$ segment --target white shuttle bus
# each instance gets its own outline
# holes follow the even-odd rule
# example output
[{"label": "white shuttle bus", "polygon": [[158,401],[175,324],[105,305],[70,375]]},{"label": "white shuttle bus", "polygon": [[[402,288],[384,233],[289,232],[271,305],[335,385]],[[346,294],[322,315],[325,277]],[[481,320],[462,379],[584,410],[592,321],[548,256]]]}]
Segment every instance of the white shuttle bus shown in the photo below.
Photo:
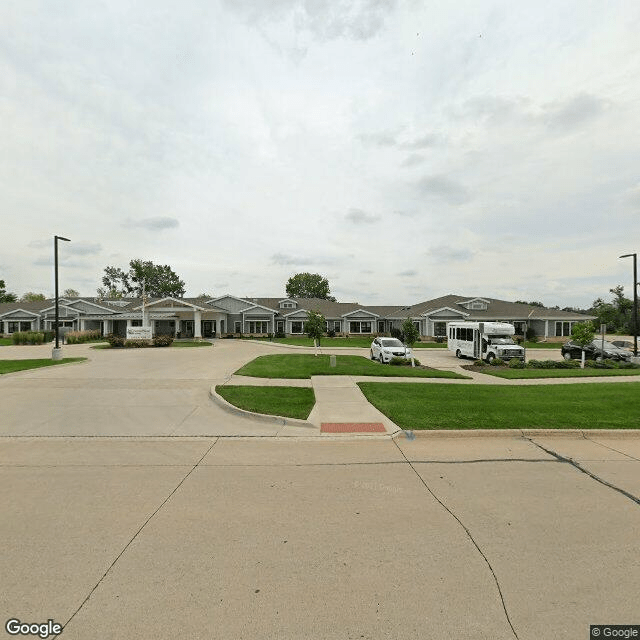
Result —
[{"label": "white shuttle bus", "polygon": [[508,361],[515,357],[524,361],[524,349],[515,343],[512,337],[515,333],[513,324],[500,322],[449,322],[448,327],[448,349],[455,353],[456,357],[461,358],[465,357],[485,360],[489,362],[497,358]]}]

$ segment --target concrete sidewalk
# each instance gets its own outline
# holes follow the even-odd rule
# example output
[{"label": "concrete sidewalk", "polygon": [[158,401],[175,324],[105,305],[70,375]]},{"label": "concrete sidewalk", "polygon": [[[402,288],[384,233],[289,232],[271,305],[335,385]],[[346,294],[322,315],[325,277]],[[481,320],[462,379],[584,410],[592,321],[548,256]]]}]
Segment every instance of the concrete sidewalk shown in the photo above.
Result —
[{"label": "concrete sidewalk", "polygon": [[640,507],[623,492],[638,495],[640,471],[639,439],[595,438],[453,438],[405,440],[392,440],[231,439],[7,438],[0,439],[0,576],[0,609],[5,619],[44,623],[49,618],[64,625],[61,640],[153,638],[225,639],[370,638],[497,640],[588,637],[590,624],[636,620]]}]

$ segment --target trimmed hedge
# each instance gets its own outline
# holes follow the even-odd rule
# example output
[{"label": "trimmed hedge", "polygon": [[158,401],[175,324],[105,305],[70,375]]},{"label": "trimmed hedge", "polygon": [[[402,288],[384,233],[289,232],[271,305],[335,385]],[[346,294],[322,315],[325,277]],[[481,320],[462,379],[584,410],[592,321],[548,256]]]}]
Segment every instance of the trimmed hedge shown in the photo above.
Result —
[{"label": "trimmed hedge", "polygon": [[79,331],[67,332],[65,335],[65,342],[68,344],[79,344],[101,340],[101,334],[99,330],[88,330],[84,331]]},{"label": "trimmed hedge", "polygon": [[28,331],[26,332],[14,332],[11,337],[14,345],[37,345],[45,343],[45,332]]}]

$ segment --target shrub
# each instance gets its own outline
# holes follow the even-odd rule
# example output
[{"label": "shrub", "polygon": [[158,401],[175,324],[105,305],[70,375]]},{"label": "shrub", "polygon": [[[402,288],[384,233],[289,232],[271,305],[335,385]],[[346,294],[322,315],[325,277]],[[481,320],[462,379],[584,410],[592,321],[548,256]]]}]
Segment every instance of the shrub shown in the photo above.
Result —
[{"label": "shrub", "polygon": [[505,361],[500,358],[494,358],[496,359],[492,359],[489,364],[492,366],[506,366],[506,365]]},{"label": "shrub", "polygon": [[285,333],[282,331],[276,331],[274,334],[274,338],[278,339],[285,338]]},{"label": "shrub", "polygon": [[327,332],[327,336],[330,338],[335,338],[336,334],[336,333],[334,329],[329,329]]},{"label": "shrub", "polygon": [[[171,345],[174,339],[172,336],[166,335],[158,335],[153,338],[152,343],[153,341],[153,346],[158,347],[166,347]],[[137,346],[139,345],[134,345]]]},{"label": "shrub", "polygon": [[12,340],[14,345],[26,345],[43,344],[45,336],[43,332],[28,331],[26,332],[14,332],[12,335]]},{"label": "shrub", "polygon": [[121,336],[112,334],[108,334],[105,338],[112,348],[120,348],[125,346],[125,338]]},{"label": "shrub", "polygon": [[559,361],[547,360],[530,360],[527,365],[527,368],[538,369],[572,369],[581,367],[579,361],[571,360],[563,360]]},{"label": "shrub", "polygon": [[391,327],[390,332],[391,337],[398,339],[403,342],[404,342],[404,337],[403,332],[399,329],[395,327]]},{"label": "shrub", "polygon": [[[411,366],[411,360],[401,357],[395,357],[395,356],[391,358],[389,365],[400,366]],[[418,359],[414,358],[414,364],[417,366],[421,365]]]},{"label": "shrub", "polygon": [[538,337],[533,329],[534,328],[528,327],[526,333],[526,339],[531,342],[535,343],[538,342]]},{"label": "shrub", "polygon": [[525,365],[523,361],[518,358],[511,358],[509,361],[508,365],[510,369],[524,369]]},{"label": "shrub", "polygon": [[100,331],[96,330],[87,330],[85,331],[77,331],[67,332],[65,336],[65,340],[67,344],[78,344],[85,343],[91,341],[96,341],[101,339]]},{"label": "shrub", "polygon": [[141,339],[132,339],[128,340],[125,340],[124,345],[127,348],[142,348],[150,346],[149,341]]},{"label": "shrub", "polygon": [[44,335],[44,342],[48,343],[49,342],[53,341],[55,337],[55,332],[50,330],[46,330],[42,332]]},{"label": "shrub", "polygon": [[444,336],[436,336],[435,338],[435,342],[438,343],[444,343],[446,339]]},{"label": "shrub", "polygon": [[480,359],[478,359],[474,361],[474,366],[483,367],[487,365],[487,364],[484,360]]}]

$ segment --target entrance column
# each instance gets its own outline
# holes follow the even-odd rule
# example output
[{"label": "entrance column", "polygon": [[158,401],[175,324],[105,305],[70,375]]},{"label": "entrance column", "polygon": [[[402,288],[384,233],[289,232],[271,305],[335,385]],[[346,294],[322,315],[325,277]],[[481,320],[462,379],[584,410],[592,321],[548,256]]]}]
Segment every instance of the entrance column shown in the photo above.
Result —
[{"label": "entrance column", "polygon": [[175,325],[174,338],[178,338],[178,334],[180,331],[180,325],[181,321],[178,317],[175,321]]},{"label": "entrance column", "polygon": [[201,325],[201,312],[194,309],[194,338],[202,338]]}]

